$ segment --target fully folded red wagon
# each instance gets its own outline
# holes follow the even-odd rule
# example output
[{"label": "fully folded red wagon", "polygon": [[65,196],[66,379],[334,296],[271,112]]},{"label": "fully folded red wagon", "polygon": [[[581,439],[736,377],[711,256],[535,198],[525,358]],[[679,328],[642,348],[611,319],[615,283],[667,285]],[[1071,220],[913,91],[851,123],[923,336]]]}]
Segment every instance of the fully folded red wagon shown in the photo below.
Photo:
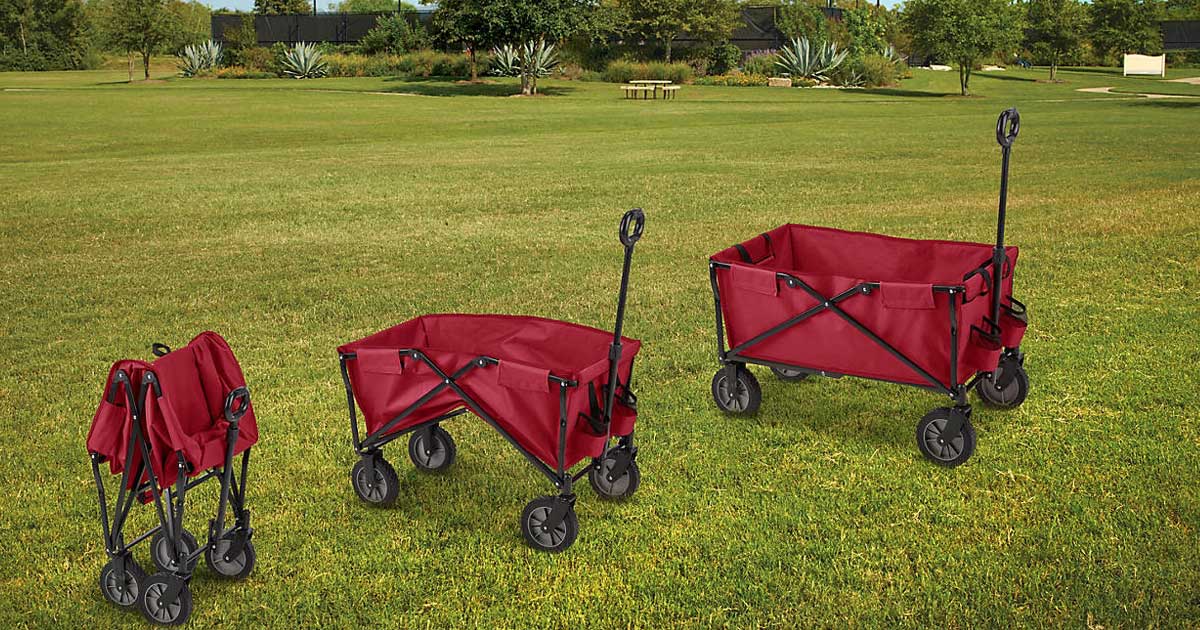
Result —
[{"label": "fully folded red wagon", "polygon": [[[205,332],[175,351],[162,344],[154,344],[155,361],[124,360],[113,364],[87,439],[98,494],[105,549],[110,560],[100,573],[100,589],[105,598],[122,608],[138,607],[150,622],[167,625],[184,624],[193,608],[188,584],[200,555],[218,577],[237,580],[248,576],[256,559],[245,496],[250,448],[258,441],[258,432],[244,376],[226,341],[214,332]],[[185,499],[190,490],[213,477],[220,481],[219,502],[203,546],[183,526]],[[126,542],[124,525],[135,502],[155,504],[159,525]],[[135,545],[150,538],[151,558],[158,572],[148,577],[131,554]],[[106,461],[110,472],[121,477],[111,519],[100,467]],[[227,503],[233,511],[234,524],[225,528]],[[240,474],[234,474],[234,456],[241,453]]]},{"label": "fully folded red wagon", "polygon": [[997,407],[1016,407],[1025,400],[1029,385],[1020,344],[1028,322],[1025,305],[1012,297],[1013,277],[1019,249],[1003,245],[1010,147],[1019,129],[1019,116],[1014,108],[1002,113],[996,128],[1003,155],[997,244],[905,239],[802,225],[785,225],[712,255],[709,265],[714,298],[719,358],[723,366],[712,379],[712,393],[717,406],[728,413],[755,413],[761,402],[761,388],[747,364],[766,365],[783,381],[799,381],[813,374],[837,377],[846,375],[925,387],[949,396],[953,406],[934,409],[917,425],[917,443],[922,453],[936,463],[953,467],[967,460],[976,448],[967,393],[973,386],[984,402]]},{"label": "fully folded red wagon", "polygon": [[[385,505],[394,502],[398,491],[398,475],[382,454],[383,446],[408,433],[408,453],[416,468],[429,472],[445,470],[455,459],[455,443],[440,423],[469,411],[496,429],[558,488],[558,496],[543,496],[526,505],[520,523],[527,542],[536,549],[554,552],[570,547],[578,533],[573,484],[585,475],[601,497],[619,499],[633,495],[640,481],[633,435],[637,401],[629,386],[639,341],[621,336],[633,247],[643,231],[644,214],[637,208],[624,215],[619,234],[625,251],[614,332],[538,317],[444,314],[419,317],[338,348],[355,450],[360,458],[351,471],[351,484],[360,498],[370,504]],[[355,402],[365,418],[366,437],[360,438]],[[575,474],[571,470],[584,459],[590,463]]]}]

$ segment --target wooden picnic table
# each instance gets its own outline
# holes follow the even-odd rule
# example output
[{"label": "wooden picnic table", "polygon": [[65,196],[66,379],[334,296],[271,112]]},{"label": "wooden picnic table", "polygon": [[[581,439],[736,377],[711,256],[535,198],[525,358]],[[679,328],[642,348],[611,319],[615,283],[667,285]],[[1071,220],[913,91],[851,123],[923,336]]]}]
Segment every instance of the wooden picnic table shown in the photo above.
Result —
[{"label": "wooden picnic table", "polygon": [[657,100],[658,94],[661,90],[664,99],[675,96],[673,94],[680,88],[669,80],[631,80],[628,85],[622,87],[627,98],[636,98],[639,93],[651,96]]}]

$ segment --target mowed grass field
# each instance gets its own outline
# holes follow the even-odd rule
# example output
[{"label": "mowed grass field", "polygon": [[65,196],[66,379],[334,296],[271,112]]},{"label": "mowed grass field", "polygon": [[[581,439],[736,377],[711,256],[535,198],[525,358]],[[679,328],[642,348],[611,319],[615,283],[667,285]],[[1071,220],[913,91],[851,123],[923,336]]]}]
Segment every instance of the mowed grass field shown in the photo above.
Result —
[{"label": "mowed grass field", "polygon": [[[95,583],[105,560],[85,439],[111,361],[148,357],[151,342],[181,345],[206,328],[226,335],[246,371],[262,432],[248,480],[259,566],[245,583],[219,582],[201,563],[193,582],[195,627],[1007,627],[1195,627],[1200,624],[1200,256],[1200,101],[1078,93],[1080,86],[1186,93],[1199,87],[1092,72],[1064,72],[1065,84],[1036,83],[1045,71],[975,75],[976,98],[956,98],[956,74],[919,71],[898,90],[851,91],[684,87],[675,102],[623,102],[615,85],[547,82],[543,99],[506,98],[513,86],[374,79],[236,81],[174,80],[125,86],[122,73],[0,74],[0,361],[0,534],[0,626],[139,627],[141,617],[106,604]],[[965,466],[948,471],[922,460],[914,441],[915,422],[944,400],[926,391],[850,379],[784,384],[759,371],[765,401],[755,417],[723,417],[711,402],[708,383],[717,366],[706,256],[786,221],[914,237],[987,241],[994,237],[999,158],[993,128],[999,111],[1019,106],[1023,125],[1013,156],[1008,237],[1022,249],[1016,285],[1033,318],[1024,346],[1033,389],[1025,406],[1005,413],[976,405],[977,453]],[[399,441],[387,451],[403,484],[395,507],[373,510],[357,500],[347,478],[354,460],[334,347],[425,312],[491,312],[539,315],[608,328],[614,314],[621,253],[615,224],[632,205],[646,208],[647,228],[635,256],[626,334],[646,341],[635,374],[642,488],[628,503],[606,503],[580,488],[580,539],[566,554],[547,556],[525,546],[516,521],[525,503],[552,489],[496,432],[470,416],[448,423],[460,458],[446,475],[419,475]],[[188,528],[203,533],[216,499],[212,487],[189,494]],[[152,509],[139,509],[130,528],[150,526]]]}]

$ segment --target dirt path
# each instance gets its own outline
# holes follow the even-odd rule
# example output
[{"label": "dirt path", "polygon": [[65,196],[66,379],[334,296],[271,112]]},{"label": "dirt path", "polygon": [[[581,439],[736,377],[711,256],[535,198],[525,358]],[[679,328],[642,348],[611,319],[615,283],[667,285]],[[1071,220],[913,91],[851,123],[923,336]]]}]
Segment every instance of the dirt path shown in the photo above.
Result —
[{"label": "dirt path", "polygon": [[1189,77],[1187,78],[1181,78],[1169,80],[1167,81],[1172,82],[1185,83],[1195,85],[1200,85],[1200,77]]},{"label": "dirt path", "polygon": [[[1200,98],[1195,96],[1146,93],[1137,93],[1136,96],[1152,99],[1183,99]],[[1091,93],[1111,94],[1121,96],[1129,96],[1129,93],[1124,93],[1114,92],[1112,87],[1092,87],[1090,88],[1080,88],[1076,91]]]}]

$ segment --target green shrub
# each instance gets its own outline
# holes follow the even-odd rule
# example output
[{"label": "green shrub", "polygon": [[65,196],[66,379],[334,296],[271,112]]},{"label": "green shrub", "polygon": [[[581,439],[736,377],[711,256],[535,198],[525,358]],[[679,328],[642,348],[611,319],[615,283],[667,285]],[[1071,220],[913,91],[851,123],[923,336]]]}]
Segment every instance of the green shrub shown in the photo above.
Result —
[{"label": "green shrub", "polygon": [[[264,47],[241,48],[236,57],[236,61],[228,59],[230,65],[235,65],[242,66],[250,70],[265,71],[272,71],[276,68],[275,60],[277,56],[272,50]],[[232,50],[227,52],[226,58],[235,57]]]},{"label": "green shrub", "polygon": [[386,16],[380,17],[375,26],[363,36],[358,45],[360,51],[367,54],[381,53],[400,54],[416,50],[420,50],[428,47],[430,43],[429,39],[423,27],[418,23],[414,24],[415,18],[411,18],[403,12]]},{"label": "green shrub", "polygon": [[751,74],[767,76],[777,76],[780,70],[776,64],[779,55],[772,53],[763,53],[748,57],[744,63],[742,70],[743,74]]},{"label": "green shrub", "polygon": [[[390,55],[386,54],[368,55],[352,53],[335,53],[326,56],[329,76],[338,77],[365,77],[400,76],[425,78],[433,76],[456,77],[469,77],[469,58],[464,54],[453,54],[427,50],[399,55]],[[480,54],[478,58],[479,63],[485,67],[490,61],[490,56]]]},{"label": "green shrub", "polygon": [[241,66],[228,66],[218,69],[215,73],[215,77],[219,79],[256,79],[277,78],[274,73],[252,69]]},{"label": "green shrub", "polygon": [[616,83],[626,83],[632,80],[668,80],[679,84],[692,82],[696,74],[690,65],[683,63],[674,63],[668,64],[660,62],[642,63],[636,63],[625,61],[613,61],[605,70],[602,75],[604,81]]},{"label": "green shrub", "polygon": [[736,72],[724,75],[715,75],[697,78],[694,82],[698,85],[740,87],[756,87],[768,85],[768,77],[760,74],[746,74]]},{"label": "green shrub", "polygon": [[737,46],[728,42],[724,42],[715,46],[709,55],[708,71],[714,74],[725,74],[733,70],[737,70],[742,60],[742,52]]},{"label": "green shrub", "polygon": [[896,84],[899,77],[899,69],[893,60],[879,54],[867,54],[858,62],[866,87],[876,87]]}]

